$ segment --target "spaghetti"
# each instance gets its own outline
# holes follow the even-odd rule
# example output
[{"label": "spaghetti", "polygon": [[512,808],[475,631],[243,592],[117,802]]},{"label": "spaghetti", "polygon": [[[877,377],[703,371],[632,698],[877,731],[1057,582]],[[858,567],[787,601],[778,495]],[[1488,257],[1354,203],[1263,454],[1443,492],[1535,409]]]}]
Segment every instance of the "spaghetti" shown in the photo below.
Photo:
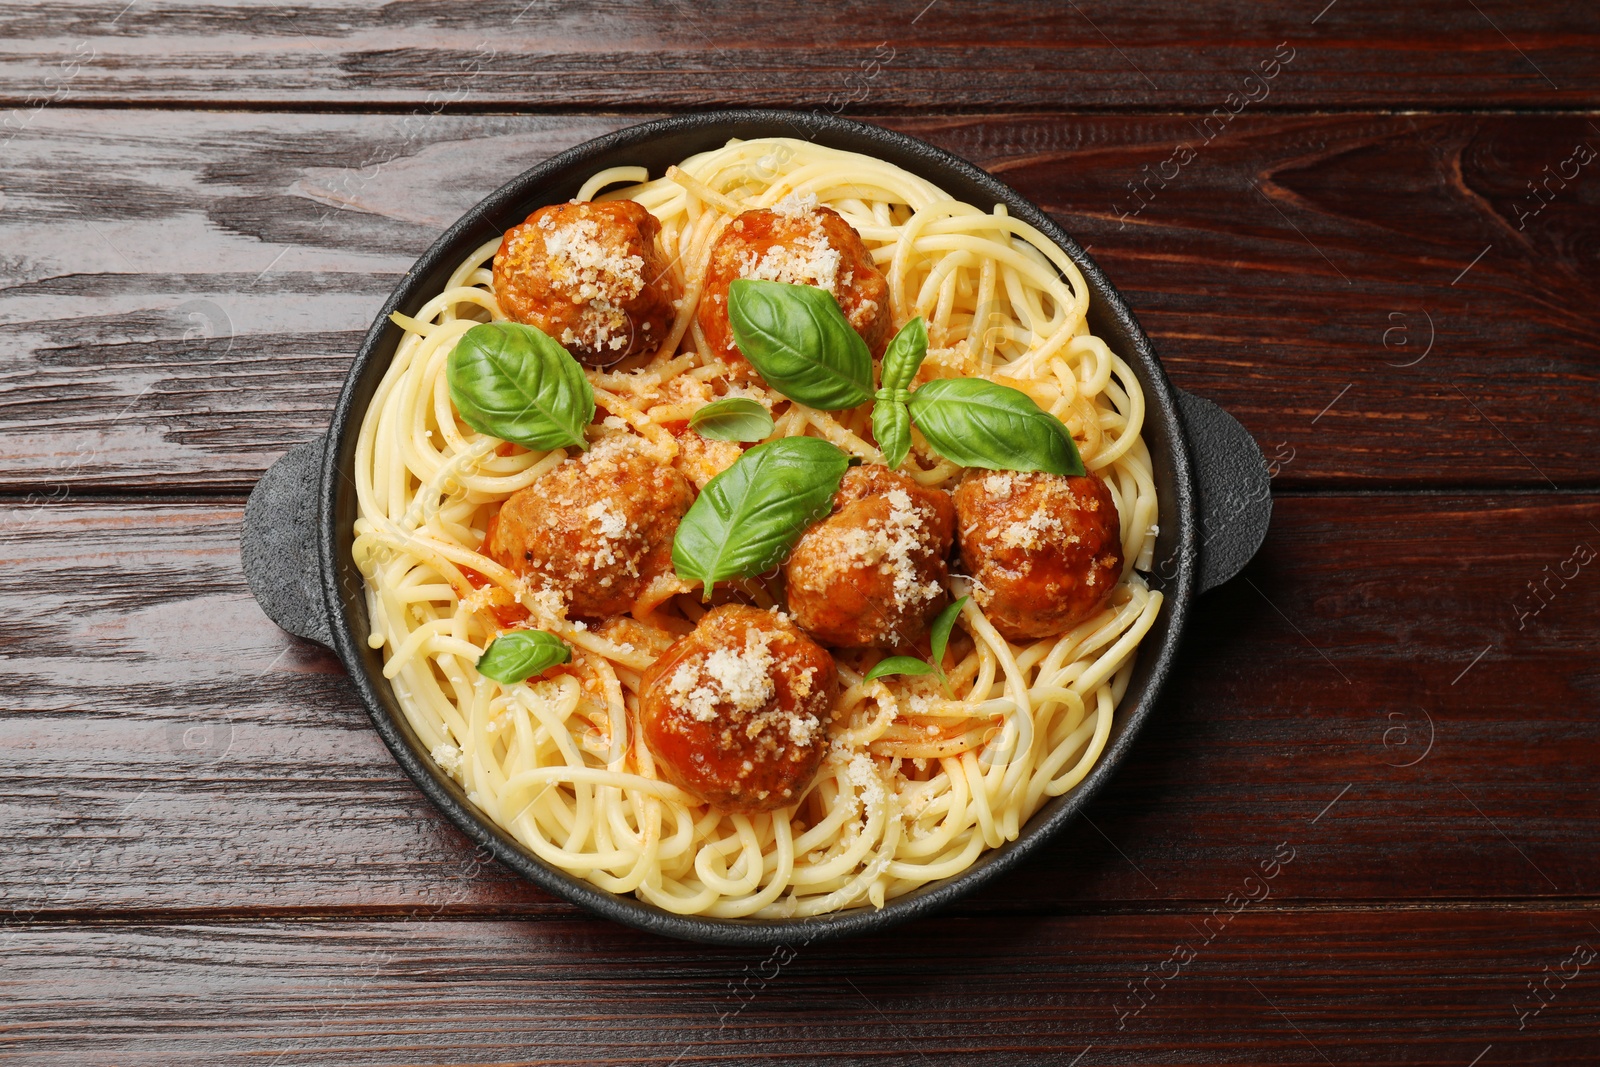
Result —
[{"label": "spaghetti", "polygon": [[[799,197],[836,209],[858,232],[886,279],[894,327],[923,315],[930,341],[923,377],[981,376],[1023,391],[1072,431],[1087,470],[1105,480],[1121,521],[1123,573],[1103,611],[1067,632],[1030,643],[1009,644],[970,599],[963,608],[947,678],[862,678],[881,653],[867,649],[836,652],[841,683],[827,758],[796,806],[756,815],[724,814],[661,779],[637,729],[640,675],[704,613],[688,586],[657,582],[631,614],[592,628],[549,609],[518,576],[480,554],[488,522],[504,500],[561,464],[568,450],[531,453],[470,429],[453,411],[443,370],[454,344],[475,324],[504,319],[489,266],[500,238],[478,247],[415,317],[395,316],[405,333],[364,417],[354,459],[358,506],[353,555],[366,580],[370,638],[408,721],[441,770],[461,783],[473,803],[546,863],[679,914],[771,918],[811,915],[884,901],[965,870],[985,851],[1014,838],[1037,808],[1080,783],[1102,753],[1140,644],[1163,601],[1146,583],[1158,517],[1150,455],[1140,434],[1145,404],[1135,375],[1087,326],[1088,291],[1074,263],[1051,241],[998,206],[988,213],[889,163],[793,139],[740,141],[691,157],[653,181],[642,168],[610,168],[585,182],[578,200],[633,199],[661,222],[660,244],[684,294],[663,344],[605,371],[589,370],[602,432],[634,434],[666,459],[681,458],[680,440],[663,425],[731,386],[730,369],[708,346],[694,317],[712,246],[733,215]],[[563,672],[509,686],[480,675],[474,665],[509,611],[522,609],[573,647],[574,661]],[[741,378],[735,392],[760,398],[777,416],[772,436],[817,435],[867,462],[882,462],[863,411],[815,411]],[[964,469],[917,446],[901,470],[926,487],[952,487]],[[717,591],[765,607],[778,602],[774,589],[753,579]],[[953,596],[971,592],[971,579],[952,577]]]}]

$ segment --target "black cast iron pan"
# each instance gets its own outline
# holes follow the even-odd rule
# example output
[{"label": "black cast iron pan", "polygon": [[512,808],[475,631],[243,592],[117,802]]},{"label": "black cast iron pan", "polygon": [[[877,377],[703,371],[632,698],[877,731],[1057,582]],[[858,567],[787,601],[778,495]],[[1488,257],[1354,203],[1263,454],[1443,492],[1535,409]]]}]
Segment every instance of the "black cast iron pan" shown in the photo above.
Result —
[{"label": "black cast iron pan", "polygon": [[[1167,678],[1195,596],[1231,578],[1248,562],[1265,536],[1271,509],[1265,465],[1255,442],[1236,420],[1209,402],[1175,389],[1125,302],[1084,251],[1045,214],[996,178],[946,152],[904,134],[820,113],[755,110],[695,114],[640,124],[579,145],[522,173],[460,218],[414,265],[377,315],[356,356],[326,435],[289,451],[260,479],[246,507],[242,551],[244,569],[254,595],[271,618],[289,632],[328,646],[340,656],[379,733],[405,772],[449,820],[503,863],[545,889],[616,921],[668,936],[726,944],[769,945],[859,934],[932,913],[994,879],[1052,838],[1121,765]],[[618,896],[544,863],[476,810],[456,783],[437,770],[408,725],[382,672],[382,657],[365,643],[368,627],[361,577],[349,556],[356,505],[350,474],[359,423],[401,336],[389,313],[414,313],[439,290],[464,256],[544,204],[569,200],[590,174],[613,165],[643,165],[656,177],[670,164],[728,141],[765,136],[797,137],[883,159],[930,180],[957,199],[985,207],[999,202],[1058,243],[1078,265],[1091,291],[1090,326],[1138,375],[1148,404],[1143,434],[1152,454],[1160,509],[1160,531],[1151,582],[1166,594],[1161,614],[1139,650],[1136,668],[1099,762],[1079,786],[1036,812],[1017,839],[983,855],[966,872],[891,901],[881,910],[868,906],[812,918],[781,920],[731,920],[673,915],[630,896]]]}]

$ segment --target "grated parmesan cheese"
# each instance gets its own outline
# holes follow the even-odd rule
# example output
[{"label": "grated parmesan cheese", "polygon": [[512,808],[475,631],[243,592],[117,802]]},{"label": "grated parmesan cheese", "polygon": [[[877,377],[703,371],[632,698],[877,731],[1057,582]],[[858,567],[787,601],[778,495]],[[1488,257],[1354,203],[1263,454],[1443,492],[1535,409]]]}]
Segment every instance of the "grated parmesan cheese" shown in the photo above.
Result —
[{"label": "grated parmesan cheese", "polygon": [[719,707],[726,704],[736,713],[752,714],[762,709],[775,695],[772,672],[776,662],[769,645],[769,635],[751,626],[747,631],[744,649],[718,649],[703,657],[690,657],[680,664],[667,683],[667,693],[682,698],[684,707],[696,721],[708,722],[717,718]]},{"label": "grated parmesan cheese", "polygon": [[877,772],[876,766],[870,755],[865,752],[857,752],[851,758],[845,769],[847,780],[856,787],[858,794],[870,805],[881,802],[886,796],[883,783]]},{"label": "grated parmesan cheese", "polygon": [[996,471],[985,475],[983,479],[983,487],[986,492],[998,496],[1005,496],[1011,493],[1014,482],[1014,478],[1011,472]]},{"label": "grated parmesan cheese", "polygon": [[801,746],[806,746],[810,745],[820,724],[815,715],[808,713],[803,715],[795,715],[790,718],[788,733],[788,737],[791,743]]},{"label": "grated parmesan cheese", "polygon": [[628,528],[627,518],[619,511],[609,508],[607,501],[596,501],[589,506],[585,513],[587,517],[596,522],[598,532],[602,537],[613,539],[623,534]]},{"label": "grated parmesan cheese", "polygon": [[810,697],[814,689],[814,682],[817,671],[817,667],[809,667],[796,673],[791,681],[791,694],[796,701],[804,701]]},{"label": "grated parmesan cheese", "polygon": [[815,193],[808,192],[803,194],[793,190],[770,208],[775,213],[790,218],[794,218],[812,214],[818,206],[818,198]]},{"label": "grated parmesan cheese", "polygon": [[[1039,549],[1052,542],[1063,530],[1063,525],[1059,517],[1040,510],[1024,521],[1013,522],[998,533],[1000,544],[1007,548],[1020,548],[1031,551]],[[1066,537],[1067,543],[1078,543],[1078,538],[1076,534]]]},{"label": "grated parmesan cheese", "polygon": [[570,288],[575,303],[601,299],[619,303],[636,297],[645,287],[643,256],[623,255],[599,240],[599,224],[593,218],[579,217],[563,225],[545,229],[547,265],[552,281]]},{"label": "grated parmesan cheese", "polygon": [[430,756],[435,764],[457,781],[461,780],[463,760],[463,753],[458,747],[447,742],[441,742],[431,750]]},{"label": "grated parmesan cheese", "polygon": [[810,233],[796,238],[787,245],[774,243],[762,255],[752,251],[743,252],[739,264],[740,276],[744,278],[813,285],[832,291],[837,290],[842,259],[839,252],[832,247],[824,230],[813,218]]},{"label": "grated parmesan cheese", "polygon": [[928,601],[938,596],[942,587],[936,582],[919,583],[914,553],[920,546],[919,533],[924,525],[922,516],[904,489],[894,488],[885,495],[890,507],[890,513],[878,539],[883,558],[893,575],[893,588],[896,607],[902,609],[914,603]]},{"label": "grated parmesan cheese", "polygon": [[644,258],[603,242],[598,221],[583,215],[559,225],[549,214],[540,217],[538,224],[544,244],[544,262],[551,286],[580,309],[578,329],[566,326],[557,340],[567,347],[581,346],[595,352],[624,350],[630,344],[631,320],[624,307],[645,289]]}]

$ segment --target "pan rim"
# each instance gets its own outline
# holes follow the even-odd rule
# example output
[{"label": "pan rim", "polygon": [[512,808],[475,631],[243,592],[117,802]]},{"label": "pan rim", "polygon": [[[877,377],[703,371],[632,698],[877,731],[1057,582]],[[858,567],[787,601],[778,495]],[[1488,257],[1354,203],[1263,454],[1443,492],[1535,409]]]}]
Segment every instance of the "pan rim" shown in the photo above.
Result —
[{"label": "pan rim", "polygon": [[[1010,186],[958,156],[905,133],[825,113],[759,109],[735,109],[675,116],[628,126],[569,148],[517,175],[466,212],[425,251],[394,289],[358,348],[333,414],[318,485],[318,564],[334,647],[378,732],[403,770],[436,808],[482,850],[547,891],[627,926],[675,938],[731,945],[795,944],[874,932],[934,913],[1010,871],[1060,833],[1119,767],[1158,703],[1187,623],[1198,575],[1198,492],[1175,390],[1125,300],[1087,253],[1046,214]],[[1146,441],[1154,418],[1166,446],[1151,460],[1168,464],[1174,500],[1162,500],[1162,515],[1175,514],[1174,577],[1163,582],[1162,634],[1156,647],[1141,645],[1139,668],[1147,677],[1138,703],[1119,702],[1113,736],[1089,773],[1075,788],[1047,803],[1024,824],[1016,839],[984,852],[965,871],[886,902],[882,910],[866,905],[813,917],[778,919],[725,919],[672,913],[634,897],[614,894],[544,862],[469,803],[459,785],[443,776],[421,750],[403,717],[392,713],[387,682],[373,672],[351,601],[362,597],[341,564],[349,559],[350,534],[339,526],[341,495],[351,483],[343,466],[369,398],[359,395],[377,360],[387,367],[398,332],[387,316],[408,303],[413,309],[425,280],[445,261],[455,266],[487,221],[528,200],[531,191],[573,167],[599,168],[594,160],[685,132],[704,136],[707,148],[758,127],[770,127],[769,136],[798,136],[873,154],[872,147],[920,165],[897,163],[939,185],[967,183],[978,187],[1053,240],[1078,266],[1090,291],[1091,307],[1117,324],[1123,343],[1113,347],[1135,371],[1146,394]]]}]

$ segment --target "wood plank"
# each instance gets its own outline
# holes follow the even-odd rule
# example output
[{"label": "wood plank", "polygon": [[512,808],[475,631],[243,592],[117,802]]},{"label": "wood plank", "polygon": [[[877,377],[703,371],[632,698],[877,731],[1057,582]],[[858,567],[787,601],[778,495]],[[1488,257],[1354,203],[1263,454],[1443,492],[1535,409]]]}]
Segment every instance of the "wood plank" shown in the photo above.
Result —
[{"label": "wood plank", "polygon": [[[1280,464],[1282,486],[1596,485],[1592,458],[1600,448],[1600,311],[1593,300],[1600,161],[1540,201],[1526,186],[1599,137],[1583,118],[1552,116],[1244,116],[1208,143],[1189,117],[994,117],[888,120],[988,167],[1043,204],[1090,248],[1139,313],[1177,383],[1232,409]],[[351,355],[390,285],[450,221],[525,164],[629,121],[615,117],[433,117],[55,111],[11,144],[0,226],[0,339],[9,356],[0,383],[0,490],[42,496],[121,488],[243,490],[288,446],[321,432]],[[1196,154],[1165,187],[1142,185],[1143,209],[1128,186],[1174,168],[1182,147]]]},{"label": "wood plank", "polygon": [[1594,9],[1576,0],[1544,5],[1466,4],[1429,0],[1399,6],[1374,0],[1282,6],[1223,3],[1108,5],[901,0],[824,6],[781,0],[763,5],[637,4],[488,0],[463,11],[435,0],[373,6],[350,0],[316,0],[262,7],[243,0],[198,0],[179,9],[123,0],[91,0],[64,10],[40,0],[21,0],[0,15],[0,100],[24,110],[37,101],[99,104],[129,101],[198,106],[271,103],[499,108],[775,106],[949,109],[1159,107],[1206,111],[1223,106],[1230,93],[1263,93],[1244,80],[1281,47],[1293,58],[1261,102],[1270,107],[1592,107],[1600,97],[1600,73],[1591,61],[1600,36]]},{"label": "wood plank", "polygon": [[[358,341],[397,278],[444,227],[525,164],[624,124],[618,120],[473,120],[444,140],[434,128],[424,141],[395,140],[403,119],[371,117],[61,114],[48,118],[60,126],[12,145],[33,159],[7,187],[0,217],[0,336],[11,353],[3,388],[7,453],[5,482],[48,497],[60,485],[245,488],[286,448],[322,431]],[[65,159],[95,179],[64,183],[56,171]]]},{"label": "wood plank", "polygon": [[[235,925],[41,925],[8,930],[0,1052],[32,1061],[52,1054],[86,1065],[140,1062],[374,1065],[455,1062],[569,1064],[845,1063],[926,1064],[1249,1064],[1388,1063],[1441,1067],[1517,1062],[1588,1067],[1600,1051],[1600,984],[1594,972],[1597,936],[1589,909],[1421,908],[1386,912],[1244,911],[1207,943],[1199,930],[1208,913],[933,920],[867,939],[760,950],[731,950],[663,941],[595,920],[270,923]],[[1149,976],[1142,1011],[1129,988]],[[1554,975],[1538,1002],[1527,988]]]},{"label": "wood plank", "polygon": [[[1600,551],[1600,497],[1469,495],[1280,497],[1266,547],[1242,579],[1202,600],[1168,694],[1129,762],[1057,845],[958,909],[964,915],[1218,903],[1283,842],[1298,856],[1273,887],[1273,900],[1295,903],[1492,898],[1592,902],[1600,885],[1600,810],[1592,769],[1600,760],[1594,637],[1600,617],[1600,577],[1578,545]],[[0,689],[0,905],[20,918],[193,912],[319,914],[345,907],[392,915],[432,907],[454,914],[574,914],[492,864],[485,866],[397,771],[329,654],[277,631],[250,600],[237,565],[238,507],[109,503],[24,507],[0,514],[0,644],[8,683]]]}]

